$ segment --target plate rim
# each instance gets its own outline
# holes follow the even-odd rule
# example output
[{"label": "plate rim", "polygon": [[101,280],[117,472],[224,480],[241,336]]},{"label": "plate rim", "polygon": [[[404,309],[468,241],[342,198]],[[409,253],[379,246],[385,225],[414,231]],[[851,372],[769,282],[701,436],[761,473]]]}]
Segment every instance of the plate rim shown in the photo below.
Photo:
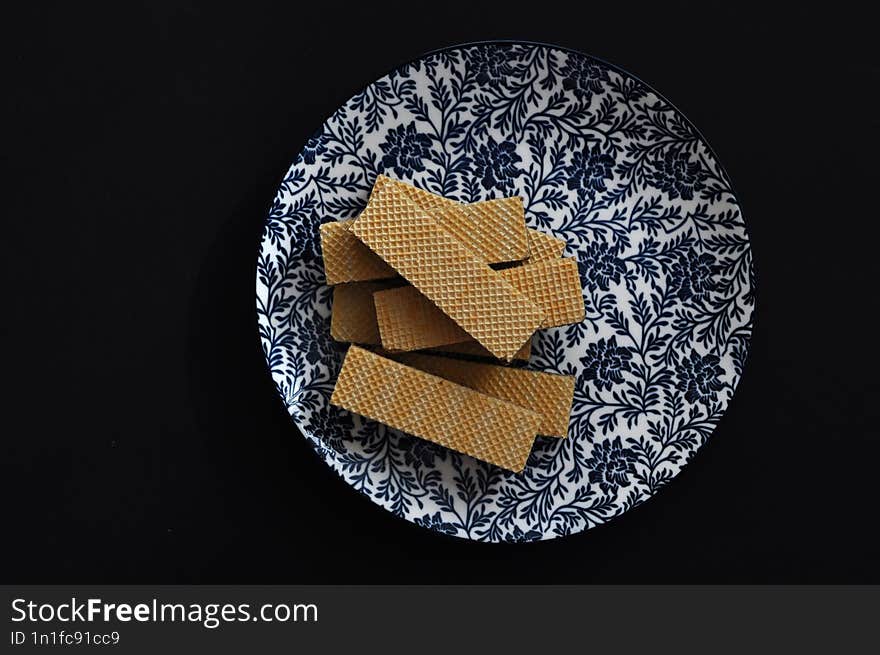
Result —
[{"label": "plate rim", "polygon": [[[748,369],[758,312],[757,291],[759,284],[759,271],[755,260],[752,234],[746,219],[746,210],[729,172],[706,136],[679,107],[653,86],[628,70],[605,59],[579,49],[537,40],[500,38],[456,43],[425,51],[393,66],[353,92],[343,103],[347,103],[351,98],[366,91],[375,82],[389,76],[396,71],[436,54],[477,46],[504,45],[518,45],[548,48],[588,58],[601,63],[619,74],[629,77],[647,88],[676,112],[698,136],[721,171],[727,179],[743,218],[743,228],[752,252],[753,285],[752,290],[755,300],[750,312],[751,330],[749,337],[749,348],[743,361],[742,372],[733,387],[726,407],[710,436],[714,436],[718,428],[727,416]],[[483,544],[487,547],[520,546],[526,544],[550,543],[583,535],[616,523],[621,517],[639,509],[657,497],[659,493],[653,493],[637,505],[622,513],[614,515],[601,523],[569,534],[521,542],[513,542],[471,539],[465,535],[444,533],[408,519],[375,502],[366,491],[352,487],[338,470],[329,465],[309,443],[309,452],[334,473],[334,478],[348,489],[356,491],[357,496],[418,532],[426,532],[449,541]],[[255,334],[265,369],[287,418],[306,441],[307,437],[285,405],[282,391],[273,375],[273,370],[262,347],[259,312],[254,311]],[[265,227],[270,219],[268,210],[261,224],[256,253],[258,262],[263,249]],[[691,459],[669,480],[672,484],[700,454],[707,443],[704,443],[695,450]],[[325,117],[321,125],[325,125],[338,111],[339,107]],[[279,176],[275,192],[292,164]],[[259,273],[255,266],[254,278],[259,294]],[[297,153],[306,145],[304,141]]]}]

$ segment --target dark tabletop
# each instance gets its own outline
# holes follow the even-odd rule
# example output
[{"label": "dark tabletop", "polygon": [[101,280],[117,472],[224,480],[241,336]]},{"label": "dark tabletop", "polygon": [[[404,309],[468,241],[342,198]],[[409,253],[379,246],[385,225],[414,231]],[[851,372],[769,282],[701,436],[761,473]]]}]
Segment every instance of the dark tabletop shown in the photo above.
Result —
[{"label": "dark tabletop", "polygon": [[[630,3],[590,3],[583,15],[551,3],[512,4],[424,3],[285,3],[263,8],[248,2],[229,9],[183,2],[152,10],[117,2],[99,10],[71,2],[5,17],[3,29],[3,211],[2,430],[9,491],[3,495],[3,582],[204,582],[209,583],[386,582],[880,582],[876,528],[880,457],[877,336],[878,57],[868,18],[834,7],[845,18],[747,11],[736,2],[719,11],[654,2],[641,12]],[[255,261],[262,223],[280,179],[311,131],[358,89],[408,59],[445,45],[493,38],[518,38],[582,49],[633,72],[673,101],[704,133],[732,177],[750,227],[758,277],[756,328],[745,375],[722,423],[694,461],[655,499],[606,526],[554,542],[515,546],[472,543],[439,536],[393,517],[353,491],[317,458],[288,418],[263,362],[254,321]]]}]

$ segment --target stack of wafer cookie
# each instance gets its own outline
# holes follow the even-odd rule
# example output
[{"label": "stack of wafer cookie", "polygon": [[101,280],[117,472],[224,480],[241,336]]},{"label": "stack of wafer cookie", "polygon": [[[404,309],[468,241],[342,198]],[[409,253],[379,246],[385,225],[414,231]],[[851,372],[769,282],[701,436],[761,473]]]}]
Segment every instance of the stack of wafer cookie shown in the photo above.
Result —
[{"label": "stack of wafer cookie", "polygon": [[515,197],[463,204],[380,175],[363,212],[352,221],[326,223],[320,227],[326,282],[334,287],[330,335],[336,340],[370,347],[350,347],[330,401],[335,405],[514,472],[523,471],[536,435],[566,438],[575,378],[505,366],[513,360],[528,360],[534,331],[583,321],[584,305],[576,261],[562,257],[566,243],[554,237],[526,227],[522,199]]}]

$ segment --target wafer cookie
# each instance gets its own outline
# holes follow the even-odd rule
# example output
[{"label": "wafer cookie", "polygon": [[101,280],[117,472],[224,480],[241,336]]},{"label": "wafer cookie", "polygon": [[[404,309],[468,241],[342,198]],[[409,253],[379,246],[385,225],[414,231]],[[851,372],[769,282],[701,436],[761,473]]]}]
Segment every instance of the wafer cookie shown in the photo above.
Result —
[{"label": "wafer cookie", "polygon": [[509,197],[466,204],[440,205],[431,210],[431,215],[443,227],[487,263],[494,264],[521,261],[529,256],[529,242],[521,197]]},{"label": "wafer cookie", "polygon": [[551,235],[532,228],[528,228],[528,234],[530,253],[528,258],[523,264],[532,264],[539,263],[550,260],[562,258],[567,243],[563,240]]},{"label": "wafer cookie", "polygon": [[466,204],[457,202],[383,175],[379,175],[374,186],[386,185],[395,188],[423,209],[432,210],[432,217],[443,227],[487,263],[496,264],[519,261],[529,256],[529,239],[526,227],[522,199],[516,196],[482,201]]},{"label": "wafer cookie", "polygon": [[[457,206],[468,208],[477,207],[477,211],[467,214],[471,219],[479,224],[473,227],[484,230],[489,226],[479,219],[485,218],[480,207],[484,205],[493,206],[494,202],[500,210],[522,212],[524,221],[524,210],[522,210],[522,199],[515,196],[496,200],[480,201],[475,203],[463,204],[428,191],[383,175],[378,175],[376,182],[396,184],[415,203],[425,209],[449,208]],[[533,228],[525,228],[525,263],[537,263],[562,257],[566,246],[565,241],[556,237]],[[468,236],[464,233],[468,226],[466,222],[451,222],[444,226],[464,242],[468,243]],[[514,245],[509,248],[522,249],[521,237],[516,226],[517,234],[504,234],[509,228],[502,223],[500,240],[510,240]],[[498,264],[517,260],[486,257],[487,263]],[[504,251],[495,253],[495,257],[505,257]]]},{"label": "wafer cookie", "polygon": [[396,277],[397,273],[358,239],[348,228],[353,221],[331,221],[320,226],[320,234],[326,283],[330,286],[345,282],[377,280]]},{"label": "wafer cookie", "polygon": [[[515,214],[509,208],[516,205],[506,199],[487,201],[478,211],[495,217],[495,227],[476,224],[465,210],[465,206],[450,200],[452,208],[444,207],[442,215],[437,217],[444,229],[456,236],[480,258],[491,264],[507,262],[511,258],[523,260],[527,253],[516,242]],[[321,225],[320,230],[326,280],[329,286],[346,282],[369,281],[396,277],[397,273],[354,236],[350,229],[355,220],[329,222]],[[496,240],[495,234],[503,235]],[[466,241],[462,240],[462,235],[466,235]],[[505,228],[504,222],[511,224]]]},{"label": "wafer cookie", "polygon": [[575,377],[454,359],[416,353],[393,354],[394,359],[409,366],[538,413],[542,417],[537,434],[566,438],[575,385]]},{"label": "wafer cookie", "polygon": [[[374,299],[382,344],[387,350],[406,351],[425,349],[463,341],[463,333],[458,332],[455,322],[415,288],[410,286],[404,286],[399,288],[375,292]],[[581,322],[584,318],[585,309],[576,260],[570,259],[559,259],[498,271],[501,275],[536,304],[544,315],[540,327],[546,328]]]},{"label": "wafer cookie", "polygon": [[[399,293],[385,293],[384,289],[374,293],[373,302],[375,310],[375,321],[378,326],[381,344],[390,351],[409,351],[444,347],[444,352],[450,352],[449,347],[456,346],[461,353],[483,356],[493,356],[427,298],[412,286],[400,287],[407,290]],[[530,348],[531,338],[514,354],[514,359],[528,359]]]},{"label": "wafer cookie", "polygon": [[[412,292],[388,297],[380,292],[374,293],[375,320],[378,326],[381,344],[388,350],[410,351],[470,341],[472,337],[463,329],[439,310],[436,305],[413,287],[408,287]],[[445,320],[437,321],[438,312]]]},{"label": "wafer cookie", "polygon": [[[563,240],[533,228],[526,228],[526,236],[528,255],[524,263],[537,263],[548,260],[562,258],[566,244]],[[413,201],[424,209],[461,205],[455,201],[397,180],[381,175],[376,180],[389,181],[402,187]],[[465,207],[472,207],[484,204],[509,202],[513,203],[518,200],[519,206],[518,211],[522,204],[522,198],[511,197],[497,200],[482,201],[463,205]],[[491,264],[505,263],[514,259],[498,259],[496,262],[487,257],[487,262]],[[486,225],[480,222],[478,216],[470,214],[471,218],[479,223],[476,227],[485,229]],[[512,204],[507,207],[508,211],[517,205]],[[451,231],[459,237],[459,233],[450,227]],[[508,238],[518,239],[521,237],[515,236]]]},{"label": "wafer cookie", "polygon": [[[334,286],[331,319],[331,336],[335,341],[381,346],[381,340],[375,307],[372,296],[374,292],[396,287],[404,283],[399,277],[397,280],[373,282],[351,282]],[[469,336],[467,342],[445,345],[436,349],[437,352],[492,358],[492,354]],[[528,361],[531,351],[531,339],[515,354],[514,359]]]},{"label": "wafer cookie", "polygon": [[382,281],[378,282],[353,282],[334,286],[330,330],[332,338],[337,341],[373,345],[377,345],[381,343],[373,297],[373,292],[389,289],[403,282]]},{"label": "wafer cookie", "polygon": [[502,276],[521,292],[538,305],[545,317],[542,321],[541,328],[555,327],[582,322],[585,316],[585,307],[582,288],[576,259],[562,258],[507,269],[501,272]]},{"label": "wafer cookie", "polygon": [[542,418],[539,414],[380,356],[353,345],[346,356],[331,398],[332,404],[380,422],[397,429],[515,472],[523,471]]},{"label": "wafer cookie", "polygon": [[351,231],[470,335],[500,359],[510,360],[537,328],[543,317],[539,308],[441,227],[429,214],[429,210],[422,210],[393,185],[377,183],[368,206],[351,227]]},{"label": "wafer cookie", "polygon": [[[558,240],[525,227],[521,198],[512,197],[463,204],[380,174],[376,180],[377,185],[392,184],[423,209],[436,209],[438,222],[489,264],[497,264],[528,260],[532,244],[544,249],[534,261],[550,258],[553,243]],[[356,220],[331,222],[321,226],[321,239],[324,258],[325,276],[329,285],[347,282],[376,280],[395,277],[396,273],[360,242],[353,239],[349,230]]]}]

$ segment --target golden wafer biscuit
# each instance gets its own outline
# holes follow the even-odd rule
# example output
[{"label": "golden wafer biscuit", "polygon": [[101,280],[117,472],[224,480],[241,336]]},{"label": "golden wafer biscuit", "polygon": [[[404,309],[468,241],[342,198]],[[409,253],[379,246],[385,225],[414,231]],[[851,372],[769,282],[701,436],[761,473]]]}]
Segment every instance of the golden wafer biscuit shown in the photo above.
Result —
[{"label": "golden wafer biscuit", "polygon": [[[563,240],[533,228],[526,228],[527,252],[528,258],[525,263],[537,263],[553,259],[557,259],[563,256],[566,244]],[[402,187],[413,201],[424,209],[461,205],[455,201],[397,180],[381,175],[376,180],[389,181]],[[463,205],[468,208],[485,204],[511,202],[518,201],[521,208],[523,199],[515,197],[484,201]],[[448,227],[457,237],[466,224]],[[491,264],[504,263],[515,260],[499,259],[495,261],[487,257],[487,262]],[[509,238],[519,239],[518,235]],[[486,227],[482,224],[476,227]]]},{"label": "golden wafer biscuit", "polygon": [[[325,276],[328,286],[346,282],[369,281],[396,277],[397,273],[354,236],[350,229],[355,220],[331,222],[321,225],[321,241],[324,262]],[[451,210],[447,208],[442,217],[442,227],[460,239],[462,234],[470,235],[467,243],[463,242],[480,258],[491,264],[503,263],[510,255],[503,245],[493,245],[492,233],[483,231],[487,228],[475,225],[459,204],[452,201],[456,207]],[[491,202],[500,204],[501,200]]]},{"label": "golden wafer biscuit", "polygon": [[[375,184],[379,185],[392,184],[423,209],[438,209],[437,221],[490,265],[524,260],[529,254],[529,244],[533,240],[525,226],[521,199],[517,197],[504,198],[478,202],[466,205],[380,174]],[[396,273],[360,242],[353,240],[349,229],[357,219],[328,223],[320,227],[326,279],[330,285],[347,282],[378,280],[395,277]]]},{"label": "golden wafer biscuit", "polygon": [[584,320],[585,310],[583,293],[576,259],[562,258],[507,269],[500,272],[512,285],[538,305],[545,317],[542,321],[541,327],[546,328],[578,323]]},{"label": "golden wafer biscuit", "polygon": [[350,229],[353,233],[469,334],[499,359],[510,360],[539,325],[543,317],[539,308],[440,226],[430,215],[430,210],[422,210],[394,185],[377,183],[367,207]]},{"label": "golden wafer biscuit", "polygon": [[[420,207],[424,209],[433,209],[439,207],[455,207],[463,205],[456,201],[387,176],[383,174],[379,174],[375,181],[368,200],[367,207],[372,199],[372,193],[378,187],[386,185],[392,185],[401,193],[407,197]],[[346,229],[350,229],[358,217],[345,222]]]},{"label": "golden wafer biscuit", "polygon": [[528,228],[528,233],[530,254],[524,264],[533,264],[555,259],[562,258],[566,245],[566,241],[532,228]]},{"label": "golden wafer biscuit", "polygon": [[354,227],[359,219],[363,217],[368,218],[376,212],[382,210],[383,202],[380,198],[393,196],[401,201],[409,201],[416,209],[431,210],[441,207],[450,207],[461,206],[458,202],[433,193],[410,184],[391,178],[383,174],[379,174],[374,182],[367,204],[362,212],[354,219],[349,222],[349,228]]},{"label": "golden wafer biscuit", "polygon": [[495,264],[520,261],[529,256],[529,239],[526,227],[522,199],[516,196],[475,202],[467,204],[457,202],[380,174],[375,185],[392,185],[422,208],[432,210],[432,216],[445,229],[451,233],[488,264]]},{"label": "golden wafer biscuit", "polygon": [[[467,354],[492,357],[491,353],[483,347],[446,315],[433,303],[413,287],[399,287],[410,289],[401,293],[386,294],[383,289],[374,292],[373,303],[376,314],[374,320],[378,324],[381,346],[390,351],[411,351],[444,347],[443,352],[456,352]],[[531,338],[529,338],[514,355],[513,359],[528,359],[530,355]]]},{"label": "golden wafer biscuit", "polygon": [[330,330],[332,338],[337,341],[372,345],[381,344],[380,335],[373,298],[373,292],[389,289],[404,282],[382,281],[378,282],[353,282],[341,284],[334,287]]},{"label": "golden wafer biscuit", "polygon": [[356,346],[351,346],[345,358],[331,398],[332,404],[380,422],[397,429],[515,472],[523,471],[542,418],[539,414],[380,356]]},{"label": "golden wafer biscuit", "polygon": [[[381,346],[381,339],[373,297],[374,292],[396,287],[406,283],[399,278],[395,280],[374,282],[353,282],[340,284],[334,287],[331,320],[331,336],[335,341]],[[445,345],[436,350],[441,352],[491,358],[491,353],[468,336],[468,341],[460,343]],[[531,339],[513,357],[517,360],[528,360],[531,352]]]},{"label": "golden wafer biscuit", "polygon": [[505,263],[525,260],[529,255],[529,241],[521,197],[509,197],[467,204],[440,205],[431,210],[431,215],[443,227],[486,262],[492,264]]},{"label": "golden wafer biscuit", "polygon": [[[525,263],[535,263],[561,257],[565,247],[564,241],[531,228],[524,228],[526,233],[526,247],[524,251],[517,212],[522,200],[515,197],[484,201],[465,205],[402,182],[380,175],[376,180],[396,185],[420,206],[426,209],[442,208],[438,218],[445,229],[453,234],[489,264],[500,264],[521,260]],[[325,223],[321,227],[321,239],[324,256],[325,276],[329,285],[347,282],[376,280],[395,277],[396,273],[360,242],[351,238],[349,231],[355,220]],[[474,211],[467,210],[476,207]]]},{"label": "golden wafer biscuit", "polygon": [[576,378],[570,376],[454,359],[417,353],[393,354],[395,360],[425,372],[514,404],[539,414],[543,417],[537,432],[541,435],[565,438],[567,434]]},{"label": "golden wafer biscuit", "polygon": [[407,286],[394,289],[395,293],[384,291],[378,291],[373,294],[373,304],[376,309],[376,321],[379,326],[379,335],[383,348],[392,351],[403,352],[456,344],[470,340],[471,336],[414,287]]},{"label": "golden wafer biscuit", "polygon": [[396,277],[397,273],[358,239],[348,228],[353,221],[331,221],[320,226],[320,234],[326,283],[330,286],[346,282],[376,280]]},{"label": "golden wafer biscuit", "polygon": [[[378,320],[383,347],[395,351],[408,351],[432,348],[462,341],[462,334],[455,330],[456,323],[415,288],[410,286],[375,292],[373,299],[378,313],[381,309],[381,316]],[[546,328],[582,322],[586,313],[576,260],[570,259],[558,259],[499,271],[501,275],[536,304],[544,315],[540,327]]]},{"label": "golden wafer biscuit", "polygon": [[[388,297],[381,292],[374,293],[375,320],[378,326],[381,344],[385,349],[395,351],[410,351],[470,341],[472,337],[463,329],[439,310],[436,305],[412,287],[408,287],[415,292]],[[437,321],[438,312],[445,320]]]}]

